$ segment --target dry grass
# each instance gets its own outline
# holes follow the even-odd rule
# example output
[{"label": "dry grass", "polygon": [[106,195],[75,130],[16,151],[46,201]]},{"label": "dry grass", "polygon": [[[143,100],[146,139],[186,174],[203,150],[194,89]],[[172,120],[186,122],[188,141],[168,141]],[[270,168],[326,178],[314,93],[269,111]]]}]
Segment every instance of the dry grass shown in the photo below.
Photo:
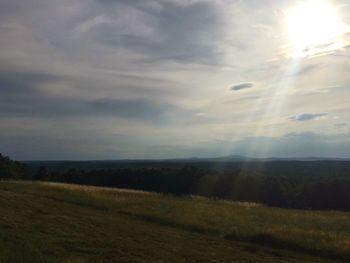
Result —
[{"label": "dry grass", "polygon": [[[51,187],[53,187],[70,190],[75,191],[80,191],[94,193],[102,193],[106,194],[115,193],[121,193],[136,194],[157,195],[161,195],[158,193],[138,190],[126,189],[119,188],[101,187],[84,185],[80,185],[64,183],[43,182],[34,182],[40,185]],[[17,182],[22,183],[19,181],[13,181],[13,183]]]},{"label": "dry grass", "polygon": [[[11,255],[10,250],[16,248],[16,240],[23,240],[22,249],[24,254],[33,258],[39,256],[44,257],[44,262],[49,260],[71,260],[71,262],[104,262],[118,261],[123,262],[134,261],[135,253],[140,262],[160,261],[167,262],[201,262],[205,261],[230,262],[234,259],[238,262],[338,262],[342,260],[350,262],[350,213],[341,212],[307,211],[272,208],[253,203],[242,203],[212,200],[196,196],[188,198],[169,196],[140,191],[63,184],[20,182],[0,182],[0,248],[0,262],[21,262],[14,256],[11,261],[1,260],[1,250]],[[43,242],[52,255],[44,256]],[[33,248],[25,249],[29,242]],[[111,259],[109,254],[116,258]]]}]

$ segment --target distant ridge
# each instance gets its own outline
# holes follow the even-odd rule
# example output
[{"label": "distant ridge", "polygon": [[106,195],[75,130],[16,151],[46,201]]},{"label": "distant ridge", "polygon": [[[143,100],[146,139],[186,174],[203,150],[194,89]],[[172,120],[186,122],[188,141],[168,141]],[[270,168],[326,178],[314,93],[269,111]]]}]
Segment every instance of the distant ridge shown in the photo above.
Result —
[{"label": "distant ridge", "polygon": [[148,162],[206,162],[260,162],[283,161],[350,161],[350,158],[328,157],[275,157],[250,157],[239,155],[227,155],[229,156],[213,157],[191,157],[185,158],[151,159],[118,159],[114,160],[110,159],[92,160],[26,160],[20,162],[27,163],[48,162],[53,163],[58,162],[80,162],[106,162],[111,163],[115,162],[117,163],[126,162],[128,163],[133,162],[137,163]]}]

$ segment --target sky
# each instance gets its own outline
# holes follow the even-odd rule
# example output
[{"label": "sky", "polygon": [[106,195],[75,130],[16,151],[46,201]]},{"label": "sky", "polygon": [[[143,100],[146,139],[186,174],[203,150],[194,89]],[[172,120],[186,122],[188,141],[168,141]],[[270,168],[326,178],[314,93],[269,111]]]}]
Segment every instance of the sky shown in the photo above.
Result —
[{"label": "sky", "polygon": [[0,152],[17,160],[86,160],[109,159],[154,159],[242,155],[254,157],[304,157],[313,156],[350,158],[350,5],[349,1],[230,0],[25,0],[0,0]]}]

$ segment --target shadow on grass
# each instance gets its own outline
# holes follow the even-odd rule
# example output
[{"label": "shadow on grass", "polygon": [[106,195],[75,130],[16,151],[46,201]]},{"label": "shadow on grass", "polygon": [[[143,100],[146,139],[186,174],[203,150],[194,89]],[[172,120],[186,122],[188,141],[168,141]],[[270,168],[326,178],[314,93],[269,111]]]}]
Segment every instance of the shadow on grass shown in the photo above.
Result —
[{"label": "shadow on grass", "polygon": [[181,229],[186,231],[191,232],[202,234],[207,234],[216,235],[220,233],[214,229],[210,229],[197,226],[188,224],[184,224],[167,220],[168,219],[163,219],[159,217],[150,215],[137,214],[124,211],[118,211],[119,214],[126,216],[131,217],[135,219],[144,221],[157,224],[159,225],[168,227]]},{"label": "shadow on grass", "polygon": [[[313,256],[335,260],[340,260],[343,262],[350,262],[350,253],[338,253],[334,251],[322,249],[318,249],[308,248],[299,244],[295,242],[281,239],[275,237],[270,234],[264,233],[246,236],[236,233],[231,233],[224,236],[225,240],[237,241],[276,249],[280,249],[290,251],[302,253],[311,256]],[[215,236],[221,236],[219,231],[214,229],[210,229],[189,224],[184,224],[167,220],[156,216],[150,215],[137,214],[125,211],[118,211],[119,214],[130,217],[135,219],[144,221],[168,227],[180,229],[190,232],[201,234],[207,234]]]},{"label": "shadow on grass", "polygon": [[270,234],[266,233],[257,234],[248,236],[243,236],[237,233],[231,233],[224,236],[225,239],[229,240],[245,242],[274,248],[303,253],[311,256],[315,256],[332,259],[341,260],[345,262],[350,262],[350,253],[338,253],[334,251],[324,249],[308,248],[297,243],[292,241],[282,239],[275,237]]}]

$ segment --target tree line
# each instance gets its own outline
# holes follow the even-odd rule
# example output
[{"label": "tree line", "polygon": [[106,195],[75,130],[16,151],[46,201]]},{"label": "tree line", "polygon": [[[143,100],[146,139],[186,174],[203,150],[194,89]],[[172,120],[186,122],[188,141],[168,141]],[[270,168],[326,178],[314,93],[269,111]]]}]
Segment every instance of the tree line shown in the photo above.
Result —
[{"label": "tree line", "polygon": [[15,161],[11,160],[8,156],[5,156],[0,153],[0,179],[26,179],[30,177],[31,173],[29,167],[17,161]]},{"label": "tree line", "polygon": [[257,202],[272,206],[291,208],[350,211],[350,178],[345,176],[340,177],[334,176],[319,176],[313,175],[308,177],[298,176],[269,175],[260,169],[223,169],[187,164],[172,165],[168,167],[160,166],[155,167],[149,166],[145,167],[141,166],[104,169],[92,169],[88,170],[73,168],[65,170],[52,170],[43,166],[33,171],[21,163],[12,161],[7,157],[0,155],[0,178],[48,181],[100,186],[124,188],[144,190],[176,195],[199,195],[208,197],[239,201]]}]

